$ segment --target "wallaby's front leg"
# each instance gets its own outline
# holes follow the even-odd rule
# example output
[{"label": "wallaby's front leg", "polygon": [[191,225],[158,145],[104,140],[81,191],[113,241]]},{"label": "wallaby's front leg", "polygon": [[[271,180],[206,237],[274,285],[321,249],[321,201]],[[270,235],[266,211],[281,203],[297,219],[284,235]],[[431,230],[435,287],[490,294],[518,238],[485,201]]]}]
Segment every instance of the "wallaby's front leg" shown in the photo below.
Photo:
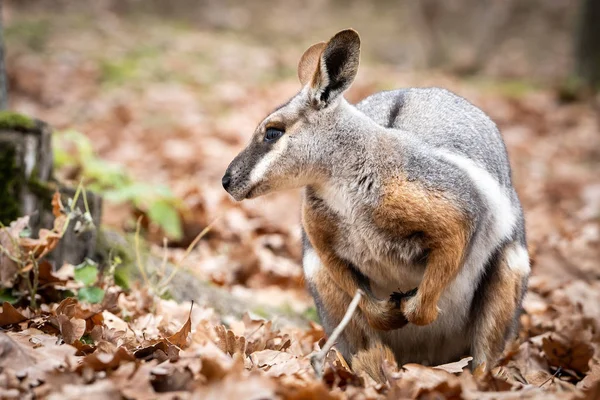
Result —
[{"label": "wallaby's front leg", "polygon": [[[455,278],[460,270],[470,234],[470,223],[468,217],[458,208],[453,200],[445,197],[443,193],[432,191],[416,182],[399,179],[391,182],[382,189],[385,194],[379,206],[373,213],[374,222],[382,229],[399,238],[410,237],[418,233],[422,240],[419,246],[429,250],[423,278],[414,297],[400,299],[401,308],[408,321],[416,325],[427,325],[434,321],[439,313],[438,302],[443,292]],[[392,298],[398,300],[398,296],[393,293]]]},{"label": "wallaby's front leg", "polygon": [[378,299],[373,293],[371,289],[369,280],[358,271],[355,267],[333,255],[324,255],[325,260],[324,264],[333,280],[348,294],[354,292],[360,288],[365,294],[361,299],[359,306],[370,326],[379,330],[389,330],[398,329],[406,325],[409,322],[403,313],[400,302],[394,301],[392,298],[388,299]]},{"label": "wallaby's front leg", "polygon": [[430,252],[423,279],[420,284],[414,297],[401,300],[401,308],[407,320],[416,325],[426,325],[431,323],[437,318],[439,311],[438,302],[442,294],[458,273],[462,260],[462,249],[448,247],[434,250]]},{"label": "wallaby's front leg", "polygon": [[389,330],[401,328],[408,322],[403,314],[399,303],[390,299],[380,300],[372,293],[369,280],[364,276],[350,263],[338,257],[335,251],[335,242],[337,233],[335,217],[324,210],[304,205],[303,210],[303,225],[311,245],[310,251],[314,251],[321,262],[321,266],[327,270],[327,275],[337,290],[342,290],[350,299],[355,294],[357,289],[362,289],[365,293],[359,304],[359,308],[371,327],[380,330]]}]

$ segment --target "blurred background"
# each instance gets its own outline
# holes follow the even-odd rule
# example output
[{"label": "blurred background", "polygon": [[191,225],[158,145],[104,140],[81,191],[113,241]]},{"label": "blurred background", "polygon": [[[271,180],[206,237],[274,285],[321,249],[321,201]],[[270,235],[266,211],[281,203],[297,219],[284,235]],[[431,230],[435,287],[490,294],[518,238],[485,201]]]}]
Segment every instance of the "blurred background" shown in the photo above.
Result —
[{"label": "blurred background", "polygon": [[140,215],[151,252],[163,254],[163,237],[168,237],[167,258],[174,263],[183,258],[186,246],[212,222],[211,229],[185,260],[184,267],[200,279],[224,287],[240,296],[314,315],[310,300],[304,291],[300,265],[299,192],[280,193],[240,204],[234,203],[221,188],[220,179],[227,165],[247,141],[260,119],[299,90],[295,67],[304,50],[314,42],[326,40],[337,31],[351,26],[361,34],[363,47],[360,73],[347,97],[354,102],[376,91],[415,86],[443,86],[465,97],[486,111],[498,123],[509,149],[516,186],[524,204],[534,266],[533,288],[547,290],[571,278],[599,280],[600,148],[597,89],[600,72],[600,7],[594,0],[451,0],[387,1],[293,0],[284,2],[219,0],[99,0],[86,2],[71,0],[5,0],[3,6],[5,52],[10,109],[44,120],[54,127],[55,172],[61,181],[84,182],[89,189],[104,195],[103,228],[130,235]]}]

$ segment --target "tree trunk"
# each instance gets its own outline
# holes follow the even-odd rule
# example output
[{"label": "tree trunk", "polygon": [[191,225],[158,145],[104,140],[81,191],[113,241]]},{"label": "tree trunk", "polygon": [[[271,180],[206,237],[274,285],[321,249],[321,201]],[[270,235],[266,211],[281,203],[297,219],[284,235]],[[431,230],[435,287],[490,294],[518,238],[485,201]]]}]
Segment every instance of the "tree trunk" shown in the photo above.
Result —
[{"label": "tree trunk", "polygon": [[576,69],[576,73],[584,85],[595,90],[600,87],[600,1],[596,0],[581,0],[580,13],[575,49]]},{"label": "tree trunk", "polygon": [[[29,215],[32,235],[36,236],[40,228],[52,228],[54,219],[50,202],[53,194],[57,189],[61,194],[63,204],[68,204],[68,199],[74,197],[74,190],[58,184],[52,177],[53,161],[51,143],[52,130],[46,123],[3,110],[0,114],[0,223],[6,225],[24,215]],[[58,268],[65,262],[78,265],[86,258],[94,258],[96,243],[96,231],[77,232],[73,222],[67,230],[58,247],[47,257]],[[88,192],[86,196],[93,222],[97,228],[100,224],[101,212],[101,197]],[[85,210],[83,195],[73,207]]]}]

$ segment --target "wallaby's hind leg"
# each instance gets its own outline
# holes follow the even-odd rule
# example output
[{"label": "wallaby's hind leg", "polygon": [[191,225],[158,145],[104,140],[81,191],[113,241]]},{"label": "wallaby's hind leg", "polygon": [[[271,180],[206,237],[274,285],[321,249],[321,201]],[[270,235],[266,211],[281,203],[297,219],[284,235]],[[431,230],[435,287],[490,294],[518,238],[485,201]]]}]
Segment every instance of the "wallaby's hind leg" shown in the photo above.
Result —
[{"label": "wallaby's hind leg", "polygon": [[472,348],[473,362],[472,367],[475,368],[484,363],[488,370],[493,368],[501,355],[507,341],[515,335],[518,324],[518,319],[530,269],[528,253],[524,245],[517,242],[512,242],[498,250],[489,261],[482,282],[475,295],[472,313],[474,324]]},{"label": "wallaby's hind leg", "polygon": [[359,374],[363,372],[369,375],[376,381],[381,383],[385,383],[386,379],[383,369],[384,362],[387,361],[394,363],[396,362],[394,354],[390,348],[382,343],[378,343],[366,349],[360,351],[352,357],[352,367],[355,373]]},{"label": "wallaby's hind leg", "polygon": [[[383,345],[378,335],[369,325],[363,313],[358,308],[336,343],[337,348],[356,373],[365,372],[378,382],[385,382],[385,377],[382,370],[382,366],[385,359],[395,363],[394,353],[387,346]],[[345,314],[352,299],[336,285],[328,275],[328,270],[324,268],[314,272],[309,281],[308,285],[316,304],[319,316],[327,334],[331,334]]]}]

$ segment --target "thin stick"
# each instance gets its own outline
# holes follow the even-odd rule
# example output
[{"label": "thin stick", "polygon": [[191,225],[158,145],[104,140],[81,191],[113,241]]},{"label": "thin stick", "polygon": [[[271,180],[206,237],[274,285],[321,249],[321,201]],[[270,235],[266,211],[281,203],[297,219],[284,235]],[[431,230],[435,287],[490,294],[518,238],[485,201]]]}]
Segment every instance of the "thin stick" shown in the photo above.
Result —
[{"label": "thin stick", "polygon": [[136,259],[136,264],[141,275],[147,287],[151,287],[149,280],[146,273],[145,268],[142,264],[140,249],[140,233],[142,216],[140,216],[137,221],[136,226],[136,232],[134,238],[135,249]]},{"label": "thin stick", "polygon": [[181,267],[181,265],[201,239],[212,229],[214,225],[221,217],[217,217],[207,226],[200,232],[188,247],[182,258],[175,265],[167,279],[160,283],[160,286],[165,288],[169,284],[176,274]]},{"label": "thin stick", "polygon": [[323,372],[324,361],[331,348],[335,343],[351,319],[357,308],[361,298],[364,294],[362,290],[358,289],[347,310],[343,318],[334,330],[326,342],[322,349],[311,357],[311,364],[319,380],[322,376]]}]

